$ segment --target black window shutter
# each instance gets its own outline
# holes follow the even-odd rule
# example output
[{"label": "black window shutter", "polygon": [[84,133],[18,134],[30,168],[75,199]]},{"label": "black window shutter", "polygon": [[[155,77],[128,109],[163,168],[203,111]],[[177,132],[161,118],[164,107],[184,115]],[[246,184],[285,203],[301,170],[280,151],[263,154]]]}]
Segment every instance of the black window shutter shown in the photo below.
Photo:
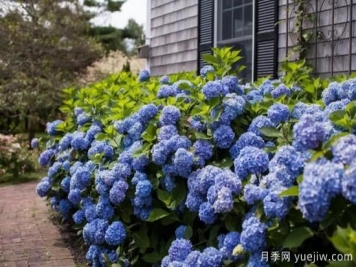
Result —
[{"label": "black window shutter", "polygon": [[214,0],[199,0],[198,3],[198,67],[197,69],[199,74],[200,69],[207,64],[203,61],[202,56],[206,54],[212,54],[211,48],[213,47],[214,43]]},{"label": "black window shutter", "polygon": [[278,20],[278,0],[255,0],[256,7],[255,32],[255,55],[254,78],[256,79],[260,77],[269,76],[273,78],[277,78],[278,62],[278,28],[276,24]]}]

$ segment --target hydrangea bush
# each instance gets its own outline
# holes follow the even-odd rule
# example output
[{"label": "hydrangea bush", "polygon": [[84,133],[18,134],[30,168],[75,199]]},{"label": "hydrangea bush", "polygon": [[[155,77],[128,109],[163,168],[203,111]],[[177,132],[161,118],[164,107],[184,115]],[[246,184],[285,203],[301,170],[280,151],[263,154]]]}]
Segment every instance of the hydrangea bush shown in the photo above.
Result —
[{"label": "hydrangea bush", "polygon": [[[53,121],[46,126],[51,139],[39,158],[40,165],[48,167],[48,175],[37,185],[37,194],[49,198],[52,208],[79,230],[88,248],[86,258],[95,266],[197,266],[201,267],[236,266],[259,267],[275,264],[261,261],[262,251],[289,251],[293,253],[310,253],[316,251],[331,253],[355,253],[355,235],[356,171],[356,105],[356,79],[326,83],[300,72],[304,63],[289,64],[285,77],[279,80],[260,79],[256,84],[242,85],[230,72],[230,65],[239,59],[239,54],[226,49],[214,50],[215,56],[205,57],[211,65],[202,69],[199,77],[189,73],[154,78],[146,70],[137,77],[126,73],[117,74],[97,84],[78,90],[71,88],[64,91],[67,97],[61,110],[68,118],[64,121]],[[292,262],[283,262],[284,266],[305,266]]]}]

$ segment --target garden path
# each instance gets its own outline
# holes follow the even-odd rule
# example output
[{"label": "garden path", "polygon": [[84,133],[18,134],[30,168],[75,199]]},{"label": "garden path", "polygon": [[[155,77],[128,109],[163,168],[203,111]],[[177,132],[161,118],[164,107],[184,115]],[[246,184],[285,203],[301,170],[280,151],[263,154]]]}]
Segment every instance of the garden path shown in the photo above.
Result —
[{"label": "garden path", "polygon": [[36,195],[35,189],[38,182],[32,182],[23,184],[4,187],[0,189],[0,267],[75,267],[73,257],[63,241],[57,227],[48,219],[49,211],[45,201]]}]

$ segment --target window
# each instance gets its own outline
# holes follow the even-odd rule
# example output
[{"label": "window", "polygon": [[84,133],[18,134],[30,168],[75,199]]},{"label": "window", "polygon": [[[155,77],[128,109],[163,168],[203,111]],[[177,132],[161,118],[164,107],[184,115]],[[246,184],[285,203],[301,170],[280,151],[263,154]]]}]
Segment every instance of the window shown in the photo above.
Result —
[{"label": "window", "polygon": [[240,73],[240,76],[247,81],[252,81],[253,55],[253,0],[217,0],[218,7],[217,16],[216,39],[218,47],[228,46],[232,46],[234,50],[241,50],[240,54],[243,58],[233,67],[236,68],[240,65],[245,65],[246,69]]}]

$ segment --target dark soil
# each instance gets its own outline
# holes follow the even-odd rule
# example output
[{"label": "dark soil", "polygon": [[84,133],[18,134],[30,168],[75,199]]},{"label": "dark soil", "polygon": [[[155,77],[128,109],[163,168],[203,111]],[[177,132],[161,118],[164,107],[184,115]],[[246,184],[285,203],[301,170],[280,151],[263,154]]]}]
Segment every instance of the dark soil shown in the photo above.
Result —
[{"label": "dark soil", "polygon": [[60,231],[63,240],[67,246],[71,253],[74,258],[74,261],[77,267],[91,266],[88,262],[85,257],[86,251],[87,250],[83,242],[81,234],[78,235],[76,230],[73,230],[70,225],[66,223],[62,223],[61,220],[58,215],[54,214],[53,213],[50,217],[50,218],[53,224],[57,226]]}]

